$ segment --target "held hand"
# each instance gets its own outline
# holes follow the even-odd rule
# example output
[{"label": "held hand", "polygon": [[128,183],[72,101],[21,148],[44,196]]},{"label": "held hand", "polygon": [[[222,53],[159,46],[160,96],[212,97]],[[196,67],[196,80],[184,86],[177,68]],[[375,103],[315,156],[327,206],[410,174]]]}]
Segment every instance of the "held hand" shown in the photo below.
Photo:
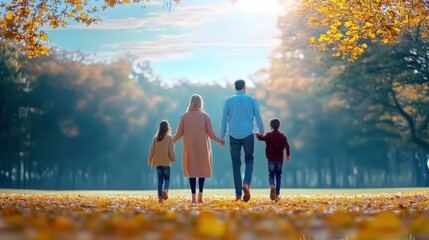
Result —
[{"label": "held hand", "polygon": [[253,134],[257,137],[262,136],[258,133],[256,132]]},{"label": "held hand", "polygon": [[286,157],[286,160],[289,161],[290,159],[290,155]]},{"label": "held hand", "polygon": [[218,142],[220,146],[224,146],[225,142],[224,140],[221,140]]}]

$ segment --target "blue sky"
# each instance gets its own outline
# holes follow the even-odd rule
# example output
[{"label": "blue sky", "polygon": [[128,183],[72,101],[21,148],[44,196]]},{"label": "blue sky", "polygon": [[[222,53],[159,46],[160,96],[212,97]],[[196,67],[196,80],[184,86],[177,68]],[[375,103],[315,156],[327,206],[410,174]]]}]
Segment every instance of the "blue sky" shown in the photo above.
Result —
[{"label": "blue sky", "polygon": [[280,33],[276,26],[277,16],[281,11],[277,0],[238,0],[235,4],[228,0],[182,0],[181,4],[173,5],[171,12],[164,5],[163,1],[151,0],[143,10],[140,5],[134,5],[120,6],[100,13],[103,22],[87,27],[83,25],[73,24],[64,29],[53,30],[49,31],[50,43],[68,50],[78,49],[84,52],[96,53],[98,58],[105,59],[113,58],[126,54],[135,55],[139,61],[150,61],[155,73],[167,82],[172,83],[183,77],[193,82],[232,82],[239,78],[247,79],[249,75],[260,69],[269,65],[268,57],[273,49],[280,44]]}]

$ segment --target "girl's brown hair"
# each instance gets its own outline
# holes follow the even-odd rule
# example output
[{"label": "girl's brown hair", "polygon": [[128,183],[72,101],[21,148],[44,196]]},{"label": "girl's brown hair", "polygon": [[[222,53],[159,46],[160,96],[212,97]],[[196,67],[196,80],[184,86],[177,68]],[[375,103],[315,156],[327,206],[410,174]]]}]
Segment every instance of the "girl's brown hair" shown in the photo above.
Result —
[{"label": "girl's brown hair", "polygon": [[159,125],[159,127],[158,132],[156,137],[157,139],[157,141],[162,141],[166,135],[170,132],[170,128],[169,123],[167,120],[162,120]]}]

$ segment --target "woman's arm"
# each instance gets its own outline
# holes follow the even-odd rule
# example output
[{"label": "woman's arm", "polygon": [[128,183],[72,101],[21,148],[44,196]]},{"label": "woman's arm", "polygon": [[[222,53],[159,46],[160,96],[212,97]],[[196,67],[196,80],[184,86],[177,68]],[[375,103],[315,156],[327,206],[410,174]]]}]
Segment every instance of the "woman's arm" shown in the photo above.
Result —
[{"label": "woman's arm", "polygon": [[212,126],[210,117],[207,115],[205,122],[205,126],[207,135],[213,140],[217,142],[223,147],[224,141],[217,137],[216,134],[215,134]]},{"label": "woman's arm", "polygon": [[177,141],[183,136],[184,126],[183,119],[183,115],[180,119],[180,121],[178,127],[176,131],[176,133],[173,138],[173,142],[175,145]]}]

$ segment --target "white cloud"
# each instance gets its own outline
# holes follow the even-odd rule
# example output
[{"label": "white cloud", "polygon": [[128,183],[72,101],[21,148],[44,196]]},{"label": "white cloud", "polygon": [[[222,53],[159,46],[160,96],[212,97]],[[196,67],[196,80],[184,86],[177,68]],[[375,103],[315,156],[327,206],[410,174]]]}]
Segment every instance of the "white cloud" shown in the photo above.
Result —
[{"label": "white cloud", "polygon": [[102,46],[103,51],[99,52],[99,57],[105,57],[122,55],[127,54],[131,54],[136,56],[141,59],[153,61],[167,61],[180,59],[185,58],[191,55],[193,51],[192,46],[188,43],[192,42],[193,34],[191,33],[184,33],[186,34],[170,35],[164,35],[155,41],[153,40],[131,41],[125,42],[121,42],[114,44],[107,44]]},{"label": "white cloud", "polygon": [[134,56],[141,60],[147,60],[160,63],[176,63],[180,65],[182,60],[186,61],[195,56],[210,55],[217,56],[226,54],[234,58],[252,51],[269,51],[280,44],[279,33],[275,26],[276,13],[277,0],[239,0],[235,5],[226,0],[223,5],[175,7],[171,12],[165,11],[154,11],[149,6],[142,17],[130,14],[127,18],[112,19],[107,17],[103,22],[93,26],[74,25],[73,28],[88,31],[126,30],[126,38],[118,39],[116,43],[102,44],[98,45],[96,58],[100,60],[107,60],[130,55]]},{"label": "white cloud", "polygon": [[182,28],[198,26],[203,24],[216,15],[219,15],[229,10],[225,7],[184,7],[182,8],[178,8],[170,12],[163,11],[155,12],[150,12],[144,17],[139,18],[135,17],[131,17],[118,19],[113,19],[105,18],[103,21],[93,25],[88,26],[81,24],[70,25],[70,28],[86,30],[119,30],[145,28],[165,29],[165,27],[180,27]]},{"label": "white cloud", "polygon": [[[217,51],[211,48],[221,48],[222,52],[227,51],[242,51],[243,48],[271,47],[276,46],[280,43],[280,39],[276,38],[263,38],[245,42],[231,42],[218,40],[208,41],[200,41],[196,40],[194,34],[190,33],[175,35],[162,35],[157,41],[150,41],[146,40],[142,41],[136,41],[122,42],[114,44],[110,44],[102,46],[103,51],[97,53],[98,57],[104,57],[125,55],[130,54],[134,55],[143,60],[149,60],[154,62],[167,61],[182,59],[192,56],[196,52],[198,48],[202,48],[208,51]],[[210,46],[210,50],[206,48]]]}]

